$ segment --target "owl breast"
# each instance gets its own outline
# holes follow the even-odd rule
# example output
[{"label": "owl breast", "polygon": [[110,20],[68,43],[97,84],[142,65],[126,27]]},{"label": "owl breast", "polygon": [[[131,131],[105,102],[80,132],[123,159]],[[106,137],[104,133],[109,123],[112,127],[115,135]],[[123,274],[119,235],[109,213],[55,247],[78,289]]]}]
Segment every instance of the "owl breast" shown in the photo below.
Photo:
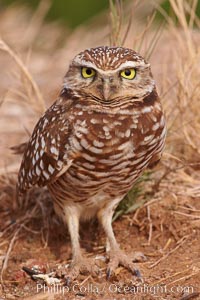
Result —
[{"label": "owl breast", "polygon": [[[95,205],[94,201],[100,201],[103,195],[109,195],[110,198],[124,196],[142,172],[148,165],[154,156],[161,153],[164,144],[165,132],[165,127],[164,118],[159,107],[149,109],[137,109],[121,110],[117,112],[102,112],[88,111],[83,109],[75,111],[71,115],[73,126],[73,133],[70,139],[70,143],[69,147],[73,150],[75,158],[70,168],[57,181],[50,185],[50,189],[54,194],[53,190],[59,190],[62,192],[54,196],[61,201],[71,201],[79,203],[81,202],[87,206]],[[99,199],[94,195],[100,195]]]}]

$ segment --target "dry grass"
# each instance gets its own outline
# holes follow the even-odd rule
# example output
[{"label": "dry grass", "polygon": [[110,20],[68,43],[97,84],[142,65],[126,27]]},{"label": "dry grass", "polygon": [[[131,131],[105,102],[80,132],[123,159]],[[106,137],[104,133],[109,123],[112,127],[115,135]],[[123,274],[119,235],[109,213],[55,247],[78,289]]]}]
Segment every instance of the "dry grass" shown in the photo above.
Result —
[{"label": "dry grass", "polygon": [[[45,103],[37,84],[36,84],[26,66],[22,61],[18,55],[2,40],[0,40],[0,50],[6,52],[15,62],[19,68],[19,72],[21,72],[21,79],[24,84],[24,88],[26,92],[27,99],[29,100],[32,107],[35,111],[41,114],[45,111]],[[33,99],[36,98],[36,100]]]},{"label": "dry grass", "polygon": [[[41,235],[43,246],[47,248],[49,227],[52,222],[52,207],[46,190],[34,189],[27,194],[25,204],[26,210],[18,211],[15,195],[15,188],[17,173],[21,157],[15,156],[7,150],[11,147],[27,140],[38,117],[55,98],[60,88],[62,79],[69,61],[76,53],[85,48],[102,44],[108,44],[109,26],[97,27],[92,30],[82,26],[72,33],[57,24],[44,24],[43,20],[49,7],[49,2],[43,1],[33,16],[25,8],[13,7],[0,13],[0,25],[1,31],[0,50],[3,50],[0,60],[2,67],[0,86],[1,93],[0,106],[0,132],[1,138],[0,155],[3,159],[0,163],[0,246],[1,280],[3,285],[4,276],[14,244],[22,232],[32,231],[32,233]],[[200,32],[200,22],[195,13],[197,1],[189,1],[169,0],[178,21],[177,25],[155,4],[157,9],[164,15],[166,22],[165,26],[154,27],[155,12],[150,13],[145,22],[141,22],[138,14],[141,10],[141,2],[136,0],[131,14],[127,14],[126,8],[122,13],[121,1],[117,1],[117,6],[110,0],[110,24],[111,28],[110,43],[114,45],[119,44],[139,50],[146,58],[150,59],[166,114],[168,126],[168,134],[165,151],[162,162],[151,175],[151,179],[143,187],[142,195],[139,200],[146,195],[144,207],[149,207],[168,198],[174,199],[176,206],[174,214],[180,215],[195,221],[199,221],[200,214],[198,209],[190,204],[190,199],[200,199],[200,141],[199,137],[200,127]],[[31,225],[34,219],[42,219],[42,227],[35,229]],[[147,220],[151,223],[148,240],[150,245],[152,236],[152,222],[149,209]],[[172,253],[170,251],[156,261],[154,265],[165,259]],[[138,202],[132,207],[127,208],[129,212],[138,207]],[[197,272],[193,270],[187,276]],[[20,26],[18,21],[20,17]]]},{"label": "dry grass", "polygon": [[[178,31],[169,18],[168,20],[170,33],[177,40],[178,48],[173,52],[174,60],[176,64],[175,74],[176,89],[174,89],[175,95],[175,101],[171,108],[167,108],[169,119],[169,130],[178,147],[174,147],[180,156],[187,161],[191,161],[196,160],[199,155],[199,140],[198,135],[200,123],[200,117],[198,113],[200,105],[198,100],[200,96],[199,69],[200,59],[200,50],[198,44],[198,38],[194,36],[196,30],[192,30],[195,20],[193,11],[190,11],[190,20],[188,25],[186,18],[186,14],[188,7],[188,2],[171,0],[170,2],[179,21],[180,26]],[[196,26],[199,26],[198,21]]]}]

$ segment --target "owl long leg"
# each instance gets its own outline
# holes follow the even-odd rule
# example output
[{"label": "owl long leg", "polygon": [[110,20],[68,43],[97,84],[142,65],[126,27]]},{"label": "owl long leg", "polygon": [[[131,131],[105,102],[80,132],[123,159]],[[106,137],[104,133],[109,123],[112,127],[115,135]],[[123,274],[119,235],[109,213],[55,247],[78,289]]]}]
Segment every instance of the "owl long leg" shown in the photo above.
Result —
[{"label": "owl long leg", "polygon": [[133,261],[136,260],[140,260],[144,257],[142,253],[136,253],[132,255],[129,256],[124,253],[120,248],[120,247],[115,238],[112,226],[112,218],[116,204],[111,204],[106,207],[105,207],[98,212],[98,218],[105,232],[108,241],[109,249],[109,262],[107,270],[107,277],[109,278],[114,272],[119,265],[123,266],[124,267],[130,271],[135,275],[139,277],[140,277],[140,272],[136,269],[134,264]]},{"label": "owl long leg", "polygon": [[67,223],[69,232],[71,238],[72,250],[72,261],[70,271],[66,276],[66,277],[68,281],[69,282],[75,279],[81,272],[81,274],[90,273],[90,274],[95,276],[99,271],[93,259],[84,257],[82,253],[79,241],[79,216],[76,211],[76,210],[69,211],[69,207],[66,210],[66,215],[65,219]]},{"label": "owl long leg", "polygon": [[79,240],[79,217],[75,214],[69,213],[66,218],[67,223],[70,236],[71,240],[72,248],[72,259],[73,263],[79,261],[80,261],[81,257],[82,257],[80,245]]}]

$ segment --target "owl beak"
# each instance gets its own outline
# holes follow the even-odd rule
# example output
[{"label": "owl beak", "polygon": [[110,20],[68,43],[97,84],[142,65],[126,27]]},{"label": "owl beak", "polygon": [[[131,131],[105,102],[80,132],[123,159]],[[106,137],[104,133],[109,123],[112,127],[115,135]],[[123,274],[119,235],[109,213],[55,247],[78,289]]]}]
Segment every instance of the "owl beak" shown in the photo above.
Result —
[{"label": "owl beak", "polygon": [[105,101],[108,100],[110,100],[112,94],[111,85],[110,87],[111,79],[109,78],[105,79],[104,78],[102,90],[102,95]]},{"label": "owl beak", "polygon": [[103,96],[104,100],[109,100],[110,98],[111,93],[110,88],[108,85],[104,85],[103,88]]}]

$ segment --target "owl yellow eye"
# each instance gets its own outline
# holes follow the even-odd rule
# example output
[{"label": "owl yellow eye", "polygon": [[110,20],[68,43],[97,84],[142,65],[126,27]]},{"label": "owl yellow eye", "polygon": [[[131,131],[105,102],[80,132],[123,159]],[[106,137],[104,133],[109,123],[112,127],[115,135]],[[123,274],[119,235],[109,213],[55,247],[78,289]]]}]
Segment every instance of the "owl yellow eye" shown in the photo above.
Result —
[{"label": "owl yellow eye", "polygon": [[125,69],[120,72],[120,74],[123,78],[131,80],[135,78],[136,74],[136,70],[133,68],[129,69]]},{"label": "owl yellow eye", "polygon": [[94,77],[96,73],[94,69],[86,67],[84,67],[81,69],[81,73],[84,78],[89,78]]}]

